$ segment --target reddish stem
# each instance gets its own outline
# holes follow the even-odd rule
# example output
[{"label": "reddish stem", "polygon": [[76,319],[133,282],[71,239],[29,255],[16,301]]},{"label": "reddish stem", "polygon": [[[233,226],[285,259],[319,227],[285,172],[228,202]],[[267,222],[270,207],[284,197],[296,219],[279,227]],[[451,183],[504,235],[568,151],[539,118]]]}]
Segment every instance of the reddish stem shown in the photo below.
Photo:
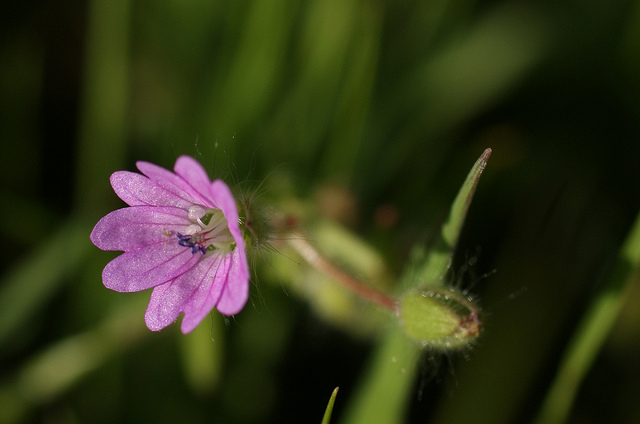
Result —
[{"label": "reddish stem", "polygon": [[320,271],[332,277],[346,288],[360,297],[368,300],[398,315],[398,306],[395,300],[385,294],[378,291],[347,273],[321,254],[306,240],[296,237],[292,237],[288,241],[291,246],[311,265]]}]

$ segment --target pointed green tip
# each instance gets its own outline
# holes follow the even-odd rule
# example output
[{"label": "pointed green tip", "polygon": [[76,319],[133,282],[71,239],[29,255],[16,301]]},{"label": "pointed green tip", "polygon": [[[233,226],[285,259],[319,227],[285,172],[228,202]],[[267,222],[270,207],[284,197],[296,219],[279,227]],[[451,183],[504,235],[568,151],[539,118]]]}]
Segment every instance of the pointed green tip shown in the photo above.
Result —
[{"label": "pointed green tip", "polygon": [[[492,148],[486,148],[472,167],[452,204],[448,218],[441,230],[441,237],[434,248],[429,253],[421,265],[417,266],[414,275],[418,277],[416,281],[426,282],[430,284],[434,281],[439,280],[448,270],[451,264],[452,256],[457,243],[470,205],[482,174],[487,165],[488,160],[492,153]],[[416,284],[410,284],[411,287],[416,287]]]},{"label": "pointed green tip", "polygon": [[462,225],[465,219],[470,204],[482,174],[487,165],[490,155],[491,157],[492,149],[487,147],[475,163],[468,175],[452,205],[448,222],[442,227],[442,236],[449,246],[454,246],[459,236]]},{"label": "pointed green tip", "polygon": [[333,391],[324,414],[321,424],[329,424],[333,408],[337,395],[339,388],[340,387],[336,387]]}]

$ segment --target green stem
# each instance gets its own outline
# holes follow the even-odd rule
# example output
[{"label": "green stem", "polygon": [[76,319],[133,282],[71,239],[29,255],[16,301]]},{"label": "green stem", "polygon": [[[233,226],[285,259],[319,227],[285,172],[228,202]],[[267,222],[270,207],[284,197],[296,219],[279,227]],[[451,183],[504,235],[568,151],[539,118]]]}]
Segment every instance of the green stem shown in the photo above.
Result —
[{"label": "green stem", "polygon": [[619,254],[609,279],[593,302],[584,316],[582,321],[569,344],[554,381],[544,401],[536,423],[560,423],[565,422],[582,381],[594,362],[596,356],[601,349],[622,307],[625,297],[625,293],[636,279],[634,277],[640,265],[640,216],[639,214]]},{"label": "green stem", "polygon": [[[379,342],[364,379],[360,384],[357,397],[349,406],[343,422],[349,424],[360,424],[376,422],[387,423],[394,423],[403,421],[417,367],[421,356],[420,345],[406,336],[406,331],[399,327],[391,328]],[[415,265],[416,271],[411,264],[406,268],[402,282],[404,293],[430,287],[436,289],[441,286],[441,277],[446,274],[467,212],[479,180],[491,153],[491,149],[486,149],[474,165],[453,202],[449,217],[442,230],[440,239],[435,249],[429,251],[426,257],[421,257],[420,263]]]},{"label": "green stem", "polygon": [[421,351],[416,343],[409,340],[399,328],[395,327],[390,329],[380,341],[375,351],[364,380],[360,384],[355,396],[341,420],[345,424],[399,423],[404,421],[405,411],[415,379],[415,372],[418,366]]}]

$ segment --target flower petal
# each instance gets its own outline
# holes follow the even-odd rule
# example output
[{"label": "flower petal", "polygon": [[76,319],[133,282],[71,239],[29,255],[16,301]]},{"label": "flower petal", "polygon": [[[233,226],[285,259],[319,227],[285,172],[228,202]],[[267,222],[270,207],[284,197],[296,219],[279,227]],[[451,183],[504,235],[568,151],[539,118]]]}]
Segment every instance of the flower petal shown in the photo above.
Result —
[{"label": "flower petal", "polygon": [[154,288],[145,316],[145,321],[149,329],[156,331],[166,327],[176,320],[181,312],[186,312],[181,327],[182,331],[186,334],[193,330],[213,308],[219,299],[223,287],[215,281],[221,279],[217,276],[225,274],[224,257],[216,256],[211,256],[201,261],[189,271],[172,281]]},{"label": "flower petal", "polygon": [[202,257],[200,254],[193,254],[191,250],[180,245],[172,240],[168,243],[156,243],[137,250],[126,252],[117,257],[107,264],[102,273],[103,283],[107,288],[120,292],[132,292],[144,290],[162,284],[183,274],[195,266]]},{"label": "flower petal", "polygon": [[224,289],[230,264],[230,254],[223,257],[216,257],[209,269],[203,276],[197,289],[192,295],[188,302],[183,306],[184,317],[181,324],[181,329],[183,333],[187,334],[197,327],[200,323],[211,311],[217,304]]},{"label": "flower petal", "polygon": [[137,173],[126,171],[117,171],[111,175],[110,180],[112,186],[116,194],[126,203],[131,206],[142,205],[167,206],[173,206],[187,209],[192,203],[185,199],[163,188],[147,177]]},{"label": "flower petal", "polygon": [[210,201],[210,191],[211,181],[207,173],[201,164],[191,157],[182,155],[178,158],[174,166],[174,172],[184,180],[203,197]]},{"label": "flower petal", "polygon": [[239,225],[239,219],[236,201],[228,186],[222,180],[215,180],[211,185],[211,196],[215,206],[221,209],[227,221],[229,230],[234,238],[236,245],[232,259],[231,275],[225,289],[221,302],[217,307],[220,312],[227,315],[232,315],[240,311],[248,299],[248,282],[250,278],[250,274],[244,241]]},{"label": "flower petal", "polygon": [[[172,324],[178,317],[181,312],[182,304],[184,301],[183,293],[186,289],[182,290],[177,281],[170,282],[154,287],[151,296],[145,315],[145,322],[148,328],[153,331],[158,331]],[[191,295],[188,293],[187,298]]]},{"label": "flower petal", "polygon": [[246,260],[246,256],[243,251],[236,249],[230,256],[230,266],[225,276],[222,294],[216,306],[217,311],[225,315],[234,315],[240,312],[247,302],[249,293],[249,276],[248,264],[245,268]]},{"label": "flower petal", "polygon": [[[185,333],[191,332],[215,306],[223,314],[230,315],[238,313],[247,302],[250,275],[243,237],[240,228],[237,205],[229,187],[220,180],[211,182],[204,168],[192,158],[181,155],[174,167],[175,173],[147,162],[137,162],[138,168],[145,176],[121,170],[111,175],[111,183],[117,195],[131,207],[110,212],[98,222],[91,233],[91,241],[102,250],[124,250],[123,254],[111,261],[103,270],[103,282],[106,287],[121,292],[139,291],[155,286],[144,318],[150,330],[159,330],[174,322],[181,313],[185,314],[180,328]],[[176,236],[192,223],[187,214],[191,205],[220,209],[224,214],[229,230],[235,241],[235,248],[231,253],[224,255],[194,253],[189,247],[180,245]]]},{"label": "flower petal", "polygon": [[95,226],[90,236],[91,241],[99,248],[103,250],[112,250],[129,251],[139,249],[154,243],[177,242],[176,233],[183,231],[191,223],[188,219],[188,211],[179,208],[169,207],[139,206],[134,206],[114,211],[102,218]]},{"label": "flower petal", "polygon": [[153,181],[159,186],[178,197],[183,199],[192,205],[197,204],[205,206],[210,206],[211,201],[207,199],[182,178],[168,170],[151,163],[139,161],[136,164],[139,170]]},{"label": "flower petal", "polygon": [[228,227],[237,245],[236,250],[243,252],[244,262],[244,268],[248,274],[249,272],[248,263],[246,259],[244,240],[239,225],[239,216],[236,201],[229,187],[221,180],[215,180],[211,185],[210,190],[210,194],[215,206],[222,211],[228,224]]}]

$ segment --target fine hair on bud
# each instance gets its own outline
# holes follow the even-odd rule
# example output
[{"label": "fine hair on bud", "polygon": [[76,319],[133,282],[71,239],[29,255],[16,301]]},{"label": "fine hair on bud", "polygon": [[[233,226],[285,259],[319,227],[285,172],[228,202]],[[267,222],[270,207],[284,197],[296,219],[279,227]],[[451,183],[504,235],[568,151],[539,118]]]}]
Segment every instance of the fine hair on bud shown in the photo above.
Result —
[{"label": "fine hair on bud", "polygon": [[400,318],[401,326],[407,337],[419,343],[421,347],[445,352],[449,351],[462,350],[472,345],[479,336],[482,329],[481,314],[478,306],[468,294],[453,287],[445,287],[435,286],[411,291],[402,296],[399,302]]},{"label": "fine hair on bud", "polygon": [[269,223],[269,214],[266,208],[257,201],[258,197],[258,190],[250,191],[243,190],[243,191],[236,190],[236,199],[238,208],[240,229],[241,229],[246,247],[249,252],[254,253],[266,248],[270,248],[269,241],[269,236],[271,233],[271,227]]}]

